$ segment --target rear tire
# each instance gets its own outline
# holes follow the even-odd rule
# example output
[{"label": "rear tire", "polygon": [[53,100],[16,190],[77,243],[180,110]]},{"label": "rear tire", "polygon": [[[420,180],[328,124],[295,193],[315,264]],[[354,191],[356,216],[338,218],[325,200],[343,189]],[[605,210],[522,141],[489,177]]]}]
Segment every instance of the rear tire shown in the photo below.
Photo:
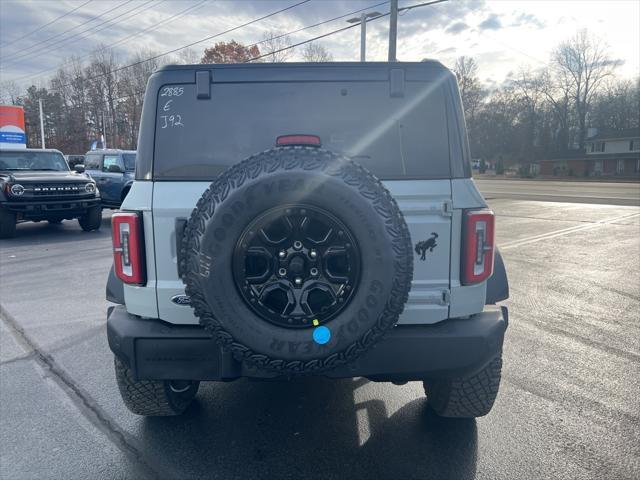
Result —
[{"label": "rear tire", "polygon": [[184,381],[180,382],[164,381],[134,380],[131,370],[115,356],[115,372],[118,385],[123,402],[132,413],[144,416],[176,416],[182,414],[192,402],[199,388],[199,381]]},{"label": "rear tire", "polygon": [[0,238],[11,238],[15,236],[16,230],[16,217],[15,213],[6,210],[0,207]]},{"label": "rear tire", "polygon": [[493,407],[498,391],[501,377],[502,357],[501,352],[481,371],[469,376],[445,380],[434,380],[422,382],[428,399],[429,405],[436,414],[443,417],[464,418],[473,418],[487,415]]},{"label": "rear tire", "polygon": [[88,231],[97,230],[100,228],[102,221],[102,210],[101,206],[95,206],[90,208],[84,216],[78,218],[78,221],[81,227],[84,231]]}]

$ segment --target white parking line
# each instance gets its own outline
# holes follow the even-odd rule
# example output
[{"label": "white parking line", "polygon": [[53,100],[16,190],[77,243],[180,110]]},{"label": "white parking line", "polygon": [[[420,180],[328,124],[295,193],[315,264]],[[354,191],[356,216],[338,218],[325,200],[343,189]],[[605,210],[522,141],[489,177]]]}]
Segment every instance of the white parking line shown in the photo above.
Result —
[{"label": "white parking line", "polygon": [[579,225],[558,230],[539,235],[533,236],[523,239],[508,242],[499,246],[500,250],[505,250],[521,246],[570,234],[577,231],[581,231],[599,227],[613,223],[617,221],[632,218],[640,215],[640,213],[633,213],[598,221],[585,225]]}]

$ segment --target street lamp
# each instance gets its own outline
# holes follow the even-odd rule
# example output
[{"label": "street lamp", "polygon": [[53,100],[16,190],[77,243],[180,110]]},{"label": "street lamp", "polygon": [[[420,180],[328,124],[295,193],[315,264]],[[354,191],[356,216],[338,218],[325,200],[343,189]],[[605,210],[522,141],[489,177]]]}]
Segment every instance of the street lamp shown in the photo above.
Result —
[{"label": "street lamp", "polygon": [[366,25],[367,19],[377,17],[383,15],[379,12],[375,11],[376,12],[363,13],[358,17],[354,17],[347,20],[348,23],[360,23],[361,27],[361,42],[360,61],[365,63],[366,59]]}]

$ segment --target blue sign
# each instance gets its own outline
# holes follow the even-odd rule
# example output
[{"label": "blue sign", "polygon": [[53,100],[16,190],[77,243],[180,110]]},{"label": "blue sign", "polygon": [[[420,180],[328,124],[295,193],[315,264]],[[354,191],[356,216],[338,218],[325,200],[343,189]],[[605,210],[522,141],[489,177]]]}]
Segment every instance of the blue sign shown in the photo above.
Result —
[{"label": "blue sign", "polygon": [[0,143],[5,143],[26,144],[26,135],[23,133],[0,131]]}]

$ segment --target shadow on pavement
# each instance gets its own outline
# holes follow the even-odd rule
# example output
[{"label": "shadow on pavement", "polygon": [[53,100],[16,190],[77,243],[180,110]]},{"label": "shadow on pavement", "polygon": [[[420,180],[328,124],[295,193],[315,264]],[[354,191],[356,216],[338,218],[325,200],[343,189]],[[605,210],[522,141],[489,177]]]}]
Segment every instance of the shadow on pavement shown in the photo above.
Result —
[{"label": "shadow on pavement", "polygon": [[475,420],[454,420],[437,418],[427,407],[426,399],[413,400],[389,417],[381,399],[354,403],[354,391],[367,380],[347,380],[305,379],[286,383],[268,383],[241,381],[228,384],[204,383],[195,403],[182,417],[141,419],[139,440],[151,465],[158,458],[158,466],[169,465],[172,470],[164,472],[167,478],[269,479],[273,478],[364,479],[412,479],[435,478],[469,479],[475,477],[477,452],[477,433]]},{"label": "shadow on pavement", "polygon": [[84,232],[79,225],[77,220],[65,220],[59,224],[51,224],[46,221],[34,222],[24,222],[17,225],[15,238],[5,239],[0,240],[0,244],[4,247],[9,247],[13,245],[44,244],[55,244],[75,242],[90,240],[100,238],[110,238],[111,232],[111,216],[104,215],[100,229],[98,231]]}]

